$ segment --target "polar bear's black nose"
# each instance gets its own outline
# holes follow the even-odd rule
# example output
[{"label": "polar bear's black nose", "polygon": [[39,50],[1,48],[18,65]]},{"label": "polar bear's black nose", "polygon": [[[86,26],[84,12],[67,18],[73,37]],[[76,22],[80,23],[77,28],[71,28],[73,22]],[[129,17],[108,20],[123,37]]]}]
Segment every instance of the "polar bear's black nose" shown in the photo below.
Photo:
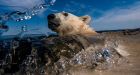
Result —
[{"label": "polar bear's black nose", "polygon": [[55,17],[55,15],[54,14],[50,14],[50,16],[49,14],[47,18],[50,19],[54,19]]}]

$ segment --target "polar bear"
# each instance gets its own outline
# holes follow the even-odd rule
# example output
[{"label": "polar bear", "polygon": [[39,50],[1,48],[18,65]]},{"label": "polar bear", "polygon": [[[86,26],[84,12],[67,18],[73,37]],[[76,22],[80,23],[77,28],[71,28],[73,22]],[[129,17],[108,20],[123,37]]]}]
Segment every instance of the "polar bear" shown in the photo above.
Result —
[{"label": "polar bear", "polygon": [[87,15],[79,17],[67,12],[61,12],[59,13],[49,14],[47,18],[48,18],[48,28],[52,30],[53,31],[57,32],[59,36],[74,35],[80,34],[81,35],[88,36],[92,36],[97,34],[98,33],[94,30],[88,25],[91,19],[91,17]]}]

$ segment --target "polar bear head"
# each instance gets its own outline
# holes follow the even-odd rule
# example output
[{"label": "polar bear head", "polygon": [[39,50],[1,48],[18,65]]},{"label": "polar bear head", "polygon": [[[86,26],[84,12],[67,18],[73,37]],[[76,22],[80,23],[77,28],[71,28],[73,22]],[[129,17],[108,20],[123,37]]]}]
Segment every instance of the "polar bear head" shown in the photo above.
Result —
[{"label": "polar bear head", "polygon": [[89,23],[91,19],[90,15],[89,17],[88,15],[79,17],[70,13],[66,12],[61,12],[59,13],[49,14],[47,18],[48,18],[48,28],[49,28],[53,31],[57,32],[59,36],[60,34],[60,36],[69,35],[81,34],[84,35],[93,35],[98,34],[90,27],[89,27],[88,23]]}]

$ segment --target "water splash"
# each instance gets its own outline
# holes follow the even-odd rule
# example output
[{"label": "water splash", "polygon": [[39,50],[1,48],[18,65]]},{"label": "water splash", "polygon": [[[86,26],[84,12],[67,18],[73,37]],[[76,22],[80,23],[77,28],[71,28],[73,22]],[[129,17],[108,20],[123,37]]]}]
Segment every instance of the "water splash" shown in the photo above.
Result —
[{"label": "water splash", "polygon": [[[0,16],[1,19],[0,20],[3,22],[5,22],[9,20],[13,20],[18,21],[27,20],[32,18],[32,16],[36,15],[41,11],[44,9],[49,8],[49,6],[55,5],[54,4],[56,0],[50,0],[48,1],[46,2],[48,3],[43,3],[35,6],[29,9],[27,9],[23,12],[24,11],[14,11],[9,13],[5,13],[5,14]],[[12,6],[11,5],[11,7],[12,7]]]},{"label": "water splash", "polygon": [[[55,5],[53,4],[57,1],[55,0],[46,0],[48,1],[44,0],[40,0],[42,1],[42,3],[37,5],[33,7],[28,9],[28,8],[19,7],[17,6],[19,8],[24,9],[24,11],[18,11],[18,9],[15,11],[10,12],[6,12],[3,14],[0,13],[0,36],[4,31],[5,33],[8,29],[8,27],[9,26],[5,25],[9,20],[13,20],[19,22],[19,21],[28,20],[32,18],[33,16],[37,15],[42,11],[45,9],[49,8],[50,6]],[[5,7],[17,7],[15,6],[3,6],[2,4],[3,9]]]}]

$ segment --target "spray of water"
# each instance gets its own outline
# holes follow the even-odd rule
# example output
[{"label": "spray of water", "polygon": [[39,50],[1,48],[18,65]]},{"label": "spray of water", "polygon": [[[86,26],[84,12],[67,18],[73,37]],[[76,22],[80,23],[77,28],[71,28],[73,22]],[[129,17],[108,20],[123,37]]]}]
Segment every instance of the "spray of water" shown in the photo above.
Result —
[{"label": "spray of water", "polygon": [[[8,27],[4,27],[7,25],[5,25],[7,21],[12,20],[19,22],[19,21],[28,20],[32,18],[34,16],[38,14],[40,14],[38,13],[45,9],[49,8],[50,6],[55,5],[53,4],[57,1],[55,0],[41,0],[41,4],[38,4],[32,7],[33,8],[28,8],[30,9],[20,6],[8,6],[0,5],[2,7],[15,7],[18,9],[16,10],[11,12],[7,12],[3,14],[0,13],[0,33],[1,35],[4,31],[8,30]],[[25,11],[18,11],[19,8],[23,10]]]},{"label": "spray of water", "polygon": [[[13,20],[18,21],[27,20],[32,18],[32,16],[37,15],[40,11],[44,9],[49,8],[49,6],[55,5],[54,4],[56,0],[49,0],[47,1],[42,1],[42,4],[37,5],[31,8],[30,9],[21,7],[22,8],[26,10],[24,11],[15,11],[8,13],[7,13],[3,16],[2,14],[0,17],[1,18],[0,21],[1,19],[3,23],[4,22],[8,20]],[[12,5],[11,7],[13,7]],[[47,3],[46,4],[46,2],[47,2]],[[9,5],[9,7],[10,7],[10,6]]]}]

